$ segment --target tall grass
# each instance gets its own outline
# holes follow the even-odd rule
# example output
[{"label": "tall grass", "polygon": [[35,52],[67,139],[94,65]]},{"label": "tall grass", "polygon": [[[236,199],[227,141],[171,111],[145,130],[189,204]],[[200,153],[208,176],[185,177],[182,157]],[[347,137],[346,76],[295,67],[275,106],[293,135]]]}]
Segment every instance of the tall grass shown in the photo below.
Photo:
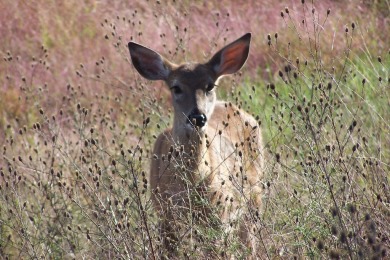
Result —
[{"label": "tall grass", "polygon": [[[24,2],[5,1],[0,3],[3,40],[0,47],[3,59],[0,65],[0,139],[2,154],[0,161],[0,255],[9,258],[35,258],[42,257],[65,258],[159,258],[167,255],[159,235],[158,219],[151,203],[148,176],[152,147],[157,135],[170,125],[172,116],[168,92],[164,87],[141,79],[131,67],[126,43],[132,39],[158,50],[173,60],[203,60],[227,42],[247,31],[252,31],[255,35],[249,60],[244,70],[233,77],[223,79],[219,95],[254,115],[260,122],[266,142],[264,178],[261,184],[264,188],[263,210],[251,220],[257,228],[258,258],[272,258],[387,258],[390,244],[388,223],[390,218],[389,167],[390,149],[390,105],[388,33],[387,1],[359,5],[352,1],[298,1],[274,4],[274,1],[252,2],[240,6],[226,1],[209,3],[202,5],[173,2],[165,5],[159,2],[123,3],[94,2],[80,3],[75,1],[28,4]],[[185,241],[178,246],[179,255],[194,258],[212,249],[220,231],[211,228],[199,231],[199,239],[190,245]],[[249,250],[232,238],[223,244],[223,250],[241,258],[249,256]]]}]

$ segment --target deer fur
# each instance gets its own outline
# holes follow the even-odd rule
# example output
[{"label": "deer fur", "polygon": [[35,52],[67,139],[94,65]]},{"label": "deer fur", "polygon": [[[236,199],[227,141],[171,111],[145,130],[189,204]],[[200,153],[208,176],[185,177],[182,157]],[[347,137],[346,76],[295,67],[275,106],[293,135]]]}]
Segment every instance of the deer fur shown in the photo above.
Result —
[{"label": "deer fur", "polygon": [[[150,80],[163,80],[171,90],[174,113],[173,127],[160,134],[155,142],[150,172],[150,182],[153,202],[162,220],[162,235],[177,239],[181,239],[175,235],[174,221],[179,221],[179,212],[191,212],[206,218],[215,213],[218,217],[220,225],[228,232],[237,230],[240,237],[246,240],[255,251],[251,226],[236,222],[244,219],[244,215],[250,213],[248,209],[258,210],[261,206],[261,182],[263,164],[261,131],[257,122],[252,116],[231,103],[217,100],[216,95],[219,80],[222,76],[235,73],[244,65],[249,53],[251,34],[249,33],[226,46],[218,52],[207,63],[186,63],[179,65],[172,63],[156,52],[133,42],[128,44],[133,65],[142,76]],[[196,203],[194,197],[206,201],[205,204]]]}]

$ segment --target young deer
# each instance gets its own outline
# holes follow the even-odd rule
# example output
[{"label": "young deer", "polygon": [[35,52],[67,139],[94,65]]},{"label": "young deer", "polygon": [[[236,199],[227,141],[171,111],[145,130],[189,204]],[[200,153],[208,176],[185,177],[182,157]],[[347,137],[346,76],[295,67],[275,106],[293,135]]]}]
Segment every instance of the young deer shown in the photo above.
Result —
[{"label": "young deer", "polygon": [[[169,61],[156,52],[133,42],[128,44],[133,65],[142,76],[150,80],[164,80],[171,91],[174,113],[173,127],[160,134],[155,143],[150,174],[150,183],[154,203],[162,219],[162,234],[167,246],[170,242],[182,240],[178,226],[182,217],[187,225],[186,233],[190,232],[190,222],[203,217],[209,225],[213,215],[217,216],[218,222],[228,233],[237,226],[239,236],[253,247],[253,229],[241,221],[261,207],[261,190],[260,179],[262,175],[262,141],[260,129],[255,119],[244,111],[229,103],[216,100],[216,89],[220,78],[224,75],[236,73],[244,64],[249,52],[251,34],[248,33],[226,46],[218,52],[206,63],[186,63],[177,65]],[[240,225],[236,225],[241,218]]]}]

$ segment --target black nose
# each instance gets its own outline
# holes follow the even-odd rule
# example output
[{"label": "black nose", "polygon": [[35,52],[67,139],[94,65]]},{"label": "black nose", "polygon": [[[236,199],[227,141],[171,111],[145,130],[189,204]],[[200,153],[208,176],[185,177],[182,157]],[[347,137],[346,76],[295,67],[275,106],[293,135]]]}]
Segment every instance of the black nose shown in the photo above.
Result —
[{"label": "black nose", "polygon": [[207,119],[206,115],[202,114],[190,114],[188,118],[189,122],[195,126],[200,127],[202,127],[206,125]]}]

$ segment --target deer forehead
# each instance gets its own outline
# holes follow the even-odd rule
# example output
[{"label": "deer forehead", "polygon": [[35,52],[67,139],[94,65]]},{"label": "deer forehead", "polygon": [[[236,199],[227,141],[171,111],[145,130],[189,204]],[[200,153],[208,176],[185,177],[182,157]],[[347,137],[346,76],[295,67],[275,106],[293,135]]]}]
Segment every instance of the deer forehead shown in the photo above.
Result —
[{"label": "deer forehead", "polygon": [[179,66],[175,69],[172,70],[168,78],[167,82],[169,86],[178,86],[184,88],[195,89],[193,90],[200,89],[205,89],[208,84],[212,84],[216,81],[216,76],[214,72],[207,66],[203,64],[195,63],[187,63]]}]

